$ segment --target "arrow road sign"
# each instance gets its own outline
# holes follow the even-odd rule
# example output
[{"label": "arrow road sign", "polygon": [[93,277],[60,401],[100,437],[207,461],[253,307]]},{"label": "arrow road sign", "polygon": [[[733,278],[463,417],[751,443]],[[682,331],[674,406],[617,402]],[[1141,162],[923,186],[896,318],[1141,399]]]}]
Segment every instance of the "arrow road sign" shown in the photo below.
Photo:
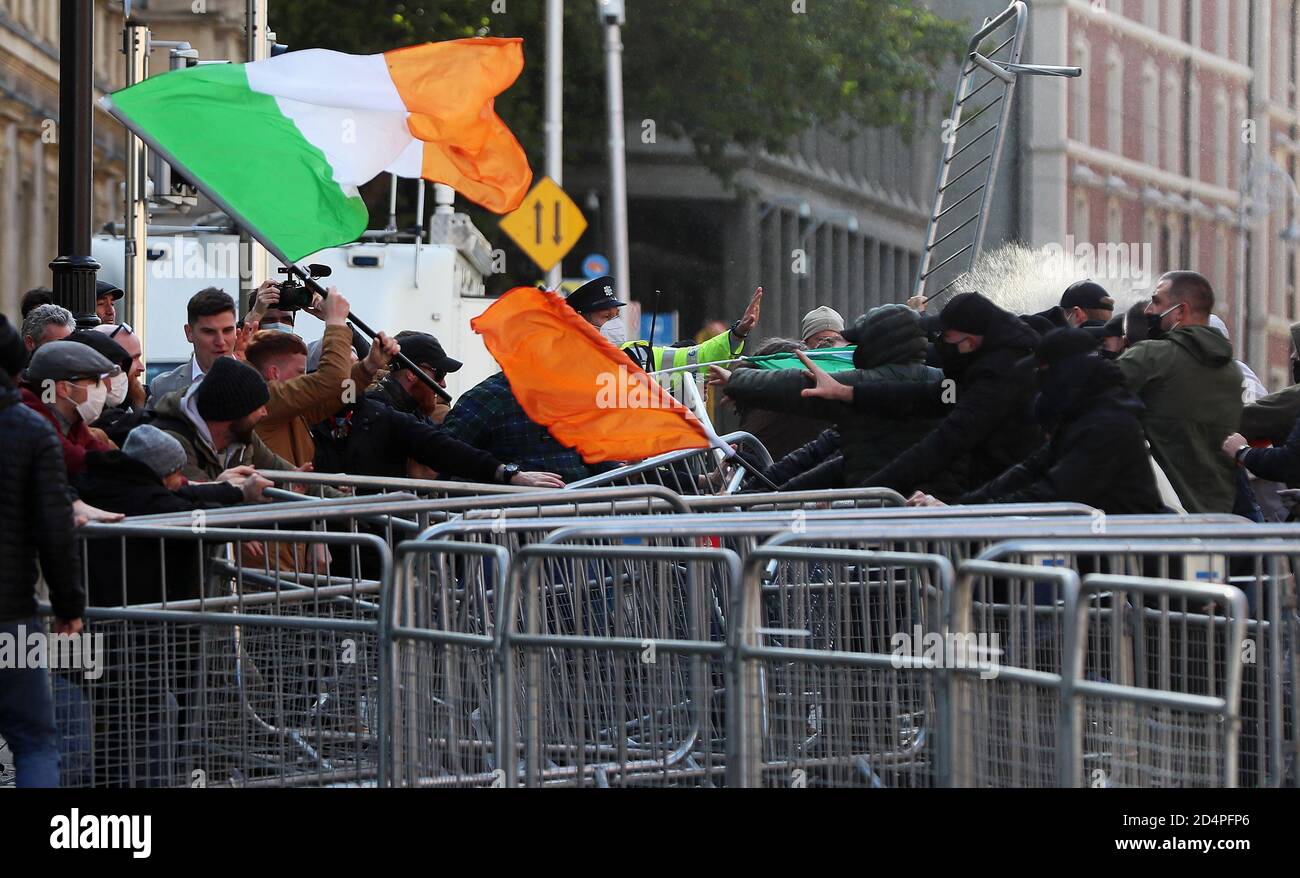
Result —
[{"label": "arrow road sign", "polygon": [[548,178],[542,178],[516,210],[502,219],[500,227],[541,269],[548,270],[563,258],[581,237],[588,225],[579,208],[560,187]]}]

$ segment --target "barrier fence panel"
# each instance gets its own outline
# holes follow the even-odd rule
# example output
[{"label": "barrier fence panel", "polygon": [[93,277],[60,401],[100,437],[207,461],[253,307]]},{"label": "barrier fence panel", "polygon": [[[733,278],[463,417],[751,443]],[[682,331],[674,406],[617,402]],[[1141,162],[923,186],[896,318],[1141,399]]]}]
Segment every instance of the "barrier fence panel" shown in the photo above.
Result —
[{"label": "barrier fence panel", "polygon": [[[1193,539],[1179,540],[1122,539],[1101,535],[1088,539],[1042,541],[1030,539],[997,544],[984,552],[984,558],[1073,567],[1082,574],[1094,572],[1233,586],[1241,591],[1247,605],[1241,700],[1240,764],[1239,783],[1244,786],[1294,786],[1300,761],[1300,744],[1295,731],[1296,571],[1300,548],[1294,541]],[[1097,668],[1104,679],[1132,684],[1135,671],[1130,667]],[[1148,626],[1158,624],[1161,616],[1147,607]]]},{"label": "barrier fence panel", "polygon": [[1100,612],[1081,613],[1082,636],[1075,643],[1076,661],[1083,662],[1092,638],[1088,628],[1103,627],[1102,641],[1118,642],[1127,636],[1132,640],[1134,679],[1130,686],[1086,677],[1074,685],[1082,715],[1083,751],[1078,782],[1091,787],[1234,787],[1238,785],[1237,754],[1243,642],[1248,612],[1244,594],[1236,588],[1092,573],[1084,580],[1083,594],[1101,599]]},{"label": "barrier fence panel", "polygon": [[953,747],[953,782],[955,786],[1037,788],[1069,785],[1077,759],[1077,727],[1071,715],[1062,712],[1076,673],[1069,663],[1077,627],[1078,577],[1072,570],[966,560],[959,568],[951,599],[948,632],[943,642],[945,664],[952,672],[952,710],[948,744]]},{"label": "barrier fence panel", "polygon": [[402,543],[398,552],[398,576],[387,612],[390,622],[388,647],[393,651],[389,726],[393,731],[391,782],[399,786],[502,786],[507,774],[498,761],[496,747],[497,728],[494,608],[502,593],[510,561],[508,552],[500,546],[432,541]]},{"label": "barrier fence panel", "polygon": [[941,630],[941,594],[952,586],[952,567],[943,557],[896,553],[869,553],[787,547],[756,550],[748,559],[730,636],[737,652],[742,741],[738,742],[746,786],[933,787],[944,783],[945,759],[939,750],[945,734],[939,729],[946,695],[938,664],[921,656],[922,634]]},{"label": "barrier fence panel", "polygon": [[[381,647],[378,606],[392,576],[385,545],[373,536],[326,533],[215,529],[192,532],[183,529],[114,524],[79,529],[88,554],[96,543],[121,544],[130,552],[132,587],[147,579],[158,594],[133,593],[111,606],[110,590],[90,588],[93,604],[86,610],[86,640],[101,659],[93,676],[81,668],[63,668],[55,676],[56,716],[64,742],[64,785],[72,786],[220,786],[379,783],[384,743],[381,682],[386,653]],[[338,551],[360,546],[381,556],[379,577],[374,583],[323,578],[311,585],[250,573],[214,554],[238,557],[242,547],[257,541],[273,548],[280,539],[314,551],[322,545]],[[156,563],[187,554],[195,564],[166,572],[150,568],[155,559],[138,547],[165,540]],[[90,583],[105,571],[88,566]]]},{"label": "barrier fence panel", "polygon": [[[602,486],[656,484],[670,488],[682,496],[728,494],[735,493],[749,468],[738,459],[727,460],[721,451],[711,447],[669,452],[632,464],[619,467],[586,479],[571,483],[567,488],[576,490]],[[757,438],[746,432],[735,432],[719,438],[725,443],[738,447],[745,459],[764,469],[771,467],[774,462],[767,450]]]},{"label": "barrier fence panel", "polygon": [[502,761],[520,768],[509,777],[509,784],[603,786],[721,786],[728,766],[726,723],[725,694],[731,690],[725,645],[708,609],[710,583],[739,581],[739,561],[733,553],[711,549],[562,546],[528,546],[515,555],[499,617],[500,679],[498,683]]}]

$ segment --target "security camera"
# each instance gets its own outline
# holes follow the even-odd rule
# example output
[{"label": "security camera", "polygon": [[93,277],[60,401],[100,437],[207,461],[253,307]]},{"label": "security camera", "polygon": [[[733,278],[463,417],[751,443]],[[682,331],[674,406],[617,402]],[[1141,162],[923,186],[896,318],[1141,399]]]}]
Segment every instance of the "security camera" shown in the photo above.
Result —
[{"label": "security camera", "polygon": [[625,21],[625,7],[624,0],[597,0],[597,7],[601,22],[606,25],[623,25]]}]

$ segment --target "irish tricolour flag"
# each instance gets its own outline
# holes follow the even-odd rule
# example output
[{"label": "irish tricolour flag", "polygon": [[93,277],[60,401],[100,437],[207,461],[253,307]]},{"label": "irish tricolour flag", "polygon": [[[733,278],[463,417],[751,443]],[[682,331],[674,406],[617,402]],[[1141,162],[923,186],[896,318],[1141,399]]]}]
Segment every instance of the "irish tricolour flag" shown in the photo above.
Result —
[{"label": "irish tricolour flag", "polygon": [[101,99],[108,110],[284,261],[295,261],[324,248],[354,241],[366,228],[369,216],[357,188],[384,171],[443,183],[498,214],[516,209],[531,185],[532,174],[521,146],[494,111],[494,98],[513,83],[523,68],[522,39],[480,38],[419,45],[375,55],[358,56],[320,49],[303,50],[248,64],[207,65],[165,73]]}]

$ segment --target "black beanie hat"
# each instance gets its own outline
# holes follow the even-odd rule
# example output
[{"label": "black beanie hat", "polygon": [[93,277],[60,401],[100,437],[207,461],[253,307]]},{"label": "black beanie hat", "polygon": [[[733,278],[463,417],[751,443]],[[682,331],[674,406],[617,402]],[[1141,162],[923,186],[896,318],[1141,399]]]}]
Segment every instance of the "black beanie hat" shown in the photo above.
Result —
[{"label": "black beanie hat", "polygon": [[900,364],[924,360],[928,345],[920,313],[901,304],[890,304],[877,307],[857,319],[854,326],[845,334],[851,336],[857,345],[853,357],[855,368],[868,369],[887,364]]},{"label": "black beanie hat", "polygon": [[987,333],[996,316],[1001,309],[990,300],[977,292],[962,292],[953,297],[943,309],[939,316],[940,325],[945,329],[951,329],[974,335],[983,336]]},{"label": "black beanie hat", "polygon": [[225,422],[234,421],[251,414],[269,401],[269,392],[265,381],[255,369],[230,357],[219,357],[203,377],[198,388],[194,393],[196,409],[201,417],[210,422]]},{"label": "black beanie hat", "polygon": [[1050,367],[1073,355],[1090,353],[1098,349],[1098,340],[1091,332],[1077,328],[1065,328],[1054,330],[1046,335],[1035,350],[1035,359],[1040,366]]},{"label": "black beanie hat", "polygon": [[7,373],[10,378],[16,379],[19,373],[25,366],[27,358],[27,352],[19,333],[8,321],[4,315],[0,313],[0,369]]}]

